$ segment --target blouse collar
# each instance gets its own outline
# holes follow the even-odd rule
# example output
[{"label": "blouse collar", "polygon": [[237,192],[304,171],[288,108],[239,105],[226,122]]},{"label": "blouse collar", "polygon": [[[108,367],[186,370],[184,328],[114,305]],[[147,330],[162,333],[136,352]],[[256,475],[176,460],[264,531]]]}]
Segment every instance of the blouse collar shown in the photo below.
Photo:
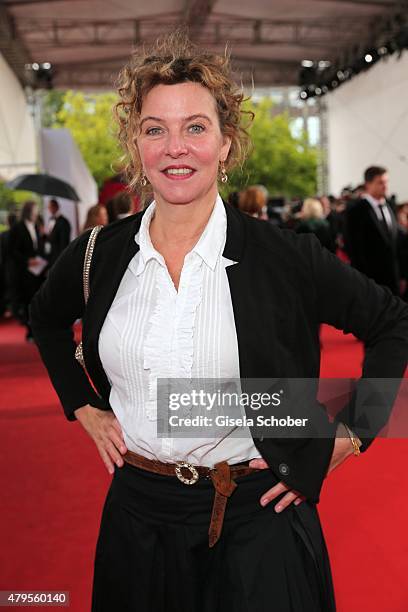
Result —
[{"label": "blouse collar", "polygon": [[[225,209],[223,202],[219,194],[217,194],[216,201],[209,219],[205,228],[198,241],[191,251],[197,253],[211,270],[214,270],[215,266],[225,244],[226,236],[227,221]],[[134,271],[137,275],[143,272],[147,263],[150,259],[154,259],[162,265],[165,265],[164,258],[154,247],[151,241],[149,230],[150,223],[154,215],[157,203],[153,201],[146,210],[142,218],[139,231],[135,236],[136,243],[139,244],[140,250],[137,267]]]}]

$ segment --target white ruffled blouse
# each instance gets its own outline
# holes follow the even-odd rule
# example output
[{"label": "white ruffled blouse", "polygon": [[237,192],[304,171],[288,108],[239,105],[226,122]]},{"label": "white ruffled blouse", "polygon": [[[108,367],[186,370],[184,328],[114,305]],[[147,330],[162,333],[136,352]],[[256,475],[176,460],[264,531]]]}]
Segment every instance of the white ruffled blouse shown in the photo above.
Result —
[{"label": "white ruffled blouse", "polygon": [[130,262],[106,318],[99,337],[99,352],[103,366],[111,383],[110,404],[121,426],[128,449],[153,459],[170,462],[181,461],[212,467],[217,461],[227,460],[230,464],[261,456],[253,443],[249,429],[245,426],[228,428],[216,437],[178,438],[166,438],[157,436],[157,378],[177,378],[238,379],[240,375],[238,348],[231,297],[225,268],[236,263],[222,256],[225,244],[227,220],[223,202],[218,195],[213,211],[205,229],[196,245],[185,257],[177,291],[167,269],[164,257],[153,247],[149,233],[149,225],[155,210],[155,201],[151,204],[143,216],[139,232],[134,238],[141,248]]}]

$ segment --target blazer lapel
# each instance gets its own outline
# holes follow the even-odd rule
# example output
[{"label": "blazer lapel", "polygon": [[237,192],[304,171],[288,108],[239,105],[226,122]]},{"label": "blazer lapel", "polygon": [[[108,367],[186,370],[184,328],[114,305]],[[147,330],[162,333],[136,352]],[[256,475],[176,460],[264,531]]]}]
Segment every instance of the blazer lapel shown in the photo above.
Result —
[{"label": "blazer lapel", "polygon": [[98,346],[99,335],[104,321],[115,296],[123,276],[131,259],[138,252],[139,247],[134,238],[139,229],[142,215],[138,214],[133,222],[129,226],[126,233],[120,232],[105,245],[105,249],[98,249],[98,239],[97,239],[91,267],[90,284],[90,294],[83,321],[83,343],[84,357],[88,373],[96,389],[103,397],[108,398],[110,390],[110,384],[106,375],[99,357]]},{"label": "blazer lapel", "polygon": [[[241,387],[243,392],[252,393],[266,392],[271,394],[285,387],[287,383],[283,376],[296,376],[297,372],[291,369],[293,360],[287,345],[287,337],[284,328],[284,319],[288,309],[293,308],[284,283],[280,281],[279,274],[274,274],[277,288],[260,274],[246,237],[246,220],[231,207],[226,204],[227,220],[227,238],[223,256],[238,263],[226,268],[232,303],[238,345]],[[262,454],[262,449],[258,446],[264,440],[257,425],[249,427],[255,445]],[[254,414],[247,405],[245,409],[248,418],[253,418]],[[256,290],[261,288],[261,294]],[[282,332],[285,337],[282,342]]]},{"label": "blazer lapel", "polygon": [[228,204],[225,205],[227,216],[227,237],[223,256],[238,262],[226,268],[232,302],[239,352],[240,376],[242,380],[252,378],[278,379],[284,376],[298,377],[297,363],[293,358],[292,350],[296,343],[296,332],[294,324],[289,326],[287,312],[297,312],[296,293],[293,282],[281,268],[280,244],[271,240],[270,259],[257,266],[256,248],[247,239],[247,219]]},{"label": "blazer lapel", "polygon": [[391,207],[391,206],[387,204],[387,207],[390,213],[392,222],[391,230],[392,238],[393,241],[396,241],[398,232],[398,225],[394,212]]},{"label": "blazer lapel", "polygon": [[376,213],[373,209],[370,203],[366,200],[365,200],[368,211],[368,213],[372,221],[372,222],[380,233],[383,238],[386,242],[390,242],[391,238],[389,231],[386,230],[383,225],[379,220]]},{"label": "blazer lapel", "polygon": [[240,376],[243,378],[250,376],[250,362],[248,361],[250,354],[249,348],[250,340],[250,326],[247,325],[248,310],[246,302],[245,281],[246,274],[245,263],[243,263],[246,238],[245,233],[245,227],[242,217],[229,205],[224,203],[227,217],[227,232],[225,248],[224,247],[223,256],[238,263],[228,267],[226,269],[230,290],[233,309],[239,352]]},{"label": "blazer lapel", "polygon": [[[35,247],[31,234],[26,225],[23,221],[22,226],[24,234],[24,240],[27,246],[27,251],[31,251],[33,252],[36,250]],[[36,226],[34,226],[35,227],[35,231],[37,238],[37,242],[38,240],[38,235]]]},{"label": "blazer lapel", "polygon": [[274,324],[274,308],[268,305],[268,317],[264,316],[266,305],[271,303],[274,292],[272,288],[268,287],[267,291],[269,299],[265,299],[265,304],[259,304],[259,294],[252,290],[253,282],[258,282],[256,265],[251,257],[247,256],[248,247],[247,243],[245,219],[229,205],[225,205],[227,216],[227,236],[223,256],[237,262],[237,263],[226,268],[231,297],[239,351],[240,379],[264,377],[265,367],[273,362],[274,350],[268,340],[270,331]]}]

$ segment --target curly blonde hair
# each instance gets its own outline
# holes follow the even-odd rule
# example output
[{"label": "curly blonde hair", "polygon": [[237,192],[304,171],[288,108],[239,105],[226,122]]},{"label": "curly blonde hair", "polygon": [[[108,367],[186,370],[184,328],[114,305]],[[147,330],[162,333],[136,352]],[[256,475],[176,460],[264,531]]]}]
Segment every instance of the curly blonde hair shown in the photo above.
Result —
[{"label": "curly blonde hair", "polygon": [[[185,82],[197,82],[207,88],[214,98],[222,134],[231,138],[231,147],[224,166],[227,170],[243,163],[251,147],[251,142],[247,129],[254,117],[253,112],[244,110],[240,107],[245,98],[242,89],[238,87],[231,75],[231,67],[229,54],[226,49],[224,55],[209,53],[200,49],[190,41],[185,31],[181,29],[158,39],[153,46],[134,53],[129,62],[120,72],[117,87],[120,99],[113,109],[119,127],[118,136],[125,153],[123,158],[125,171],[128,177],[130,191],[135,189],[143,175],[143,170],[136,143],[136,138],[139,131],[139,122],[143,101],[151,89],[159,84],[177,84]],[[248,118],[246,126],[243,120],[244,116]]]}]

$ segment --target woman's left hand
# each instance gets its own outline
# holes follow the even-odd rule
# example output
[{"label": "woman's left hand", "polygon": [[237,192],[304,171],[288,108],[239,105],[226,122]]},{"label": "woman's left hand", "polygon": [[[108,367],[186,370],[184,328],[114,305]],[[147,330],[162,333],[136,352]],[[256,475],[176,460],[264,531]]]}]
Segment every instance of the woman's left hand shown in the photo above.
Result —
[{"label": "woman's left hand", "polygon": [[[261,506],[265,506],[287,490],[287,494],[282,497],[274,508],[276,512],[280,512],[292,503],[298,505],[307,498],[301,494],[301,493],[291,488],[281,480],[273,487],[264,493],[260,499]],[[329,473],[344,461],[348,457],[353,453],[353,448],[349,438],[341,437],[336,437],[333,452],[327,473]],[[260,469],[265,469],[269,467],[265,460],[260,458],[251,460],[248,466]]]}]

